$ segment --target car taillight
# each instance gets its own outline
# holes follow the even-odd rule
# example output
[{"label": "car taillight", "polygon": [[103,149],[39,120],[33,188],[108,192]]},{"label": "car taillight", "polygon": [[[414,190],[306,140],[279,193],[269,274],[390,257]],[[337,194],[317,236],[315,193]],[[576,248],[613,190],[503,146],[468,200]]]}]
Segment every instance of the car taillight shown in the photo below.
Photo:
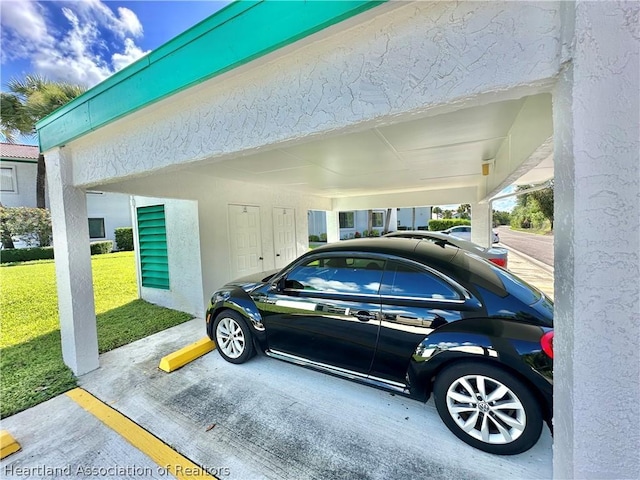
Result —
[{"label": "car taillight", "polygon": [[554,356],[553,351],[553,345],[554,331],[550,331],[541,336],[540,342],[542,349],[552,360]]},{"label": "car taillight", "polygon": [[501,267],[506,268],[507,262],[506,258],[490,258],[489,260],[495,264]]}]

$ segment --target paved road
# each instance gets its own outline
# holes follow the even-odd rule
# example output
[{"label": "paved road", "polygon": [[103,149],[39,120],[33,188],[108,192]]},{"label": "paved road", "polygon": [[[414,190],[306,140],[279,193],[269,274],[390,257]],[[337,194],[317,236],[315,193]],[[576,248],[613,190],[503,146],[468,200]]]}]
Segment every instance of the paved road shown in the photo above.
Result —
[{"label": "paved road", "polygon": [[554,263],[554,239],[553,235],[540,235],[511,230],[508,226],[501,226],[496,229],[500,238],[500,243],[526,254],[535,259],[540,261],[545,264],[553,267]]}]

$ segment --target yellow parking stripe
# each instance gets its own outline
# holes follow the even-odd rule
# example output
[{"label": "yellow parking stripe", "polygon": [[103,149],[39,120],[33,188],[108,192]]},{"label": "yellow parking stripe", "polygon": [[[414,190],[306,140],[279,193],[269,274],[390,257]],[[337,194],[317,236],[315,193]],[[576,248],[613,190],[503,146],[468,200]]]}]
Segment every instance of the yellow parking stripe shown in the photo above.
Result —
[{"label": "yellow parking stripe", "polygon": [[171,372],[209,352],[216,348],[215,343],[207,337],[201,339],[179,350],[162,358],[159,365],[160,369],[166,372]]},{"label": "yellow parking stripe", "polygon": [[217,479],[205,470],[177,452],[146,430],[114,409],[110,407],[86,391],[77,387],[66,394],[78,404],[128,441],[133,446],[144,453],[163,469],[179,479]]}]

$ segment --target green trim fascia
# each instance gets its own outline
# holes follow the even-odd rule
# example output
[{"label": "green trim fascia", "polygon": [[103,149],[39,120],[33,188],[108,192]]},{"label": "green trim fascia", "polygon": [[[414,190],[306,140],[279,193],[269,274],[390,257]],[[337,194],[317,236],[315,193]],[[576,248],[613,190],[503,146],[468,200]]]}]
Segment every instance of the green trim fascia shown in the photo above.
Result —
[{"label": "green trim fascia", "polygon": [[36,164],[39,162],[36,160],[20,159],[0,158],[0,162],[10,162],[21,163]]},{"label": "green trim fascia", "polygon": [[41,152],[59,146],[164,98],[235,68],[383,3],[388,0],[294,1],[251,0],[232,3],[121,71],[115,74],[43,119],[36,123]]}]

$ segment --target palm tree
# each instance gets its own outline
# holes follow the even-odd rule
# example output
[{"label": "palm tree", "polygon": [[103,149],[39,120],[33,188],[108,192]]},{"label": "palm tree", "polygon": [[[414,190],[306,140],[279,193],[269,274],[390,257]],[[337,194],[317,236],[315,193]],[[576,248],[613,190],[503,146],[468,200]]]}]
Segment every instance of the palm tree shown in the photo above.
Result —
[{"label": "palm tree", "polygon": [[460,218],[466,219],[470,219],[471,215],[471,205],[469,204],[462,204],[457,208],[457,212],[460,216]]},{"label": "palm tree", "polygon": [[[10,92],[2,92],[0,99],[0,132],[7,142],[14,143],[16,135],[36,136],[35,124],[40,120],[86,91],[86,87],[65,82],[58,82],[52,81],[40,75],[26,75],[22,80],[12,79],[6,84]],[[36,185],[37,208],[45,208],[45,180],[46,174],[44,158],[41,152],[38,158]]]}]

